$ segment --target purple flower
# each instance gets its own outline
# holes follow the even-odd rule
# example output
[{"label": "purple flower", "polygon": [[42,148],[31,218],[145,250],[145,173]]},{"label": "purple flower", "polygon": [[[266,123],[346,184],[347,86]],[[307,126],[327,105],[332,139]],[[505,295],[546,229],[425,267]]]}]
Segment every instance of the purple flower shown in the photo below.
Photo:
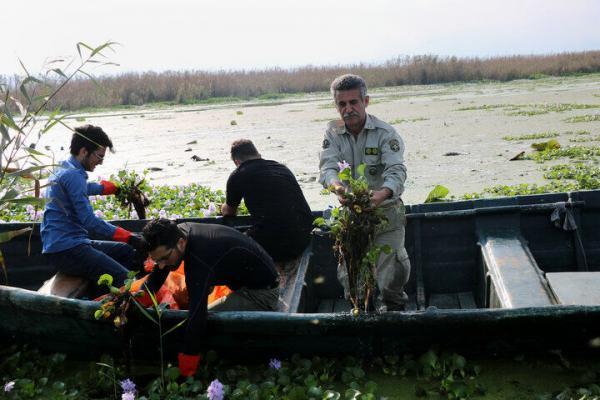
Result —
[{"label": "purple flower", "polygon": [[15,385],[15,381],[8,381],[4,386],[4,392],[9,392],[13,389]]},{"label": "purple flower", "polygon": [[220,380],[216,379],[212,381],[207,389],[207,393],[209,400],[223,400],[224,396],[223,385],[218,381]]},{"label": "purple flower", "polygon": [[209,217],[211,214],[209,210],[207,209],[201,209],[202,215],[205,217]]},{"label": "purple flower", "polygon": [[121,387],[124,392],[135,392],[136,390],[136,386],[134,382],[128,378],[120,382]]},{"label": "purple flower", "polygon": [[351,167],[349,163],[347,163],[344,159],[342,162],[338,162],[338,167],[340,172],[346,169]]},{"label": "purple flower", "polygon": [[104,213],[100,210],[96,210],[95,212],[95,216],[99,218],[100,218],[104,217]]},{"label": "purple flower", "polygon": [[210,202],[208,208],[208,210],[210,214],[214,214],[217,210],[216,211],[216,206],[214,202]]},{"label": "purple flower", "polygon": [[139,219],[139,217],[136,210],[132,210],[130,214],[130,219]]},{"label": "purple flower", "polygon": [[30,214],[33,212],[35,212],[35,207],[33,205],[29,204],[26,207],[26,212]]},{"label": "purple flower", "polygon": [[280,369],[282,365],[281,366],[281,361],[277,359],[273,358],[274,359],[271,359],[269,363],[269,367],[273,369],[278,370]]},{"label": "purple flower", "polygon": [[159,218],[167,218],[167,214],[165,210],[163,209],[162,208],[159,212]]},{"label": "purple flower", "polygon": [[122,395],[121,399],[124,400],[135,400],[135,393],[133,392],[124,392]]}]

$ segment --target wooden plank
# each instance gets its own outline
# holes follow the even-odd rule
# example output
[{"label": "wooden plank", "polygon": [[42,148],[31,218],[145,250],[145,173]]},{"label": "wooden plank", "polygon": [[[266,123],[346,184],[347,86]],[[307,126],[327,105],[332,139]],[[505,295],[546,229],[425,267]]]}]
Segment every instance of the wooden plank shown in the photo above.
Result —
[{"label": "wooden plank", "polygon": [[335,299],[323,299],[319,304],[317,309],[317,313],[332,313],[334,308],[335,303]]},{"label": "wooden plank", "polygon": [[477,304],[476,303],[472,292],[462,292],[457,294],[461,309],[474,309],[478,308]]},{"label": "wooden plank", "polygon": [[546,277],[559,303],[565,305],[600,305],[600,272],[561,272],[559,273],[547,273]]},{"label": "wooden plank", "polygon": [[453,293],[438,293],[434,294],[431,294],[429,301],[429,306],[436,307],[440,309],[460,309],[460,304],[457,295]]},{"label": "wooden plank", "polygon": [[334,299],[333,312],[337,313],[344,312],[349,312],[352,310],[352,306],[350,302],[344,299]]}]

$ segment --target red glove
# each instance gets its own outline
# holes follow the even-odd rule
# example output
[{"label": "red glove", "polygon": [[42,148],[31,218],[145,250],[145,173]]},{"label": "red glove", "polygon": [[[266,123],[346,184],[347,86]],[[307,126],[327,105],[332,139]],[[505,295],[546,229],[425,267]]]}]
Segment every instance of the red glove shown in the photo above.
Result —
[{"label": "red glove", "polygon": [[103,187],[102,195],[109,195],[116,194],[119,188],[118,187],[115,183],[108,181],[102,180],[100,183]]},{"label": "red glove", "polygon": [[201,355],[190,355],[182,353],[178,353],[178,362],[180,374],[185,377],[193,376],[196,373],[198,365],[201,360]]},{"label": "red glove", "polygon": [[128,243],[129,240],[132,234],[131,232],[120,227],[116,227],[116,229],[113,235],[112,239],[115,241],[121,242]]}]

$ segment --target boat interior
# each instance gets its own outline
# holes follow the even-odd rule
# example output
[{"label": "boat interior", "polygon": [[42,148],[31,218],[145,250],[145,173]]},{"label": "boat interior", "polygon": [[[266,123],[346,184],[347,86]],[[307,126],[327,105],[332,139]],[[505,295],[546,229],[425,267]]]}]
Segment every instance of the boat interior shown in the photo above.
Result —
[{"label": "boat interior", "polygon": [[[422,204],[407,206],[406,248],[411,259],[411,276],[406,288],[409,299],[405,312],[417,312],[430,309],[464,310],[490,308],[504,309],[564,305],[600,305],[600,191],[588,191],[454,202]],[[299,259],[282,266],[283,275],[280,311],[291,313],[333,313],[350,311],[351,305],[343,296],[343,290],[336,277],[337,261],[332,249],[332,241],[327,232],[315,230],[311,245]],[[36,224],[33,231],[0,245],[6,267],[6,274],[0,273],[0,283],[36,291],[56,273],[41,255],[39,228]],[[226,223],[242,229],[250,223],[249,217],[238,217],[231,219],[215,218],[192,219],[199,222]],[[116,221],[119,226],[138,232],[143,226],[144,221]],[[21,229],[32,224],[0,224],[1,231]],[[82,294],[67,291],[69,298]]]}]

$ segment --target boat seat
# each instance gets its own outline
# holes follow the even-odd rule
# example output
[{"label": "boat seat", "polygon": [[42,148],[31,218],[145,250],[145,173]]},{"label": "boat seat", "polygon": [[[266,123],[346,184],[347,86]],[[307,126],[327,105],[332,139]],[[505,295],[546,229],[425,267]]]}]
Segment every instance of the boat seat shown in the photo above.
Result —
[{"label": "boat seat", "polygon": [[90,281],[84,278],[65,274],[60,272],[58,273],[45,282],[39,290],[38,288],[38,292],[43,294],[52,295],[69,298],[79,298],[84,295],[89,287]]},{"label": "boat seat", "polygon": [[280,299],[277,312],[296,313],[299,309],[303,291],[305,287],[304,282],[312,252],[310,245],[305,250],[300,257],[285,263],[276,265],[280,275]]},{"label": "boat seat", "polygon": [[487,275],[489,277],[488,300],[490,308],[509,308],[549,306],[555,304],[555,299],[542,272],[538,266],[526,242],[519,234],[512,230],[504,231],[490,231],[479,231],[479,243]]},{"label": "boat seat", "polygon": [[559,304],[570,305],[600,305],[600,272],[565,272],[547,273],[546,276],[551,288],[555,295]]}]

